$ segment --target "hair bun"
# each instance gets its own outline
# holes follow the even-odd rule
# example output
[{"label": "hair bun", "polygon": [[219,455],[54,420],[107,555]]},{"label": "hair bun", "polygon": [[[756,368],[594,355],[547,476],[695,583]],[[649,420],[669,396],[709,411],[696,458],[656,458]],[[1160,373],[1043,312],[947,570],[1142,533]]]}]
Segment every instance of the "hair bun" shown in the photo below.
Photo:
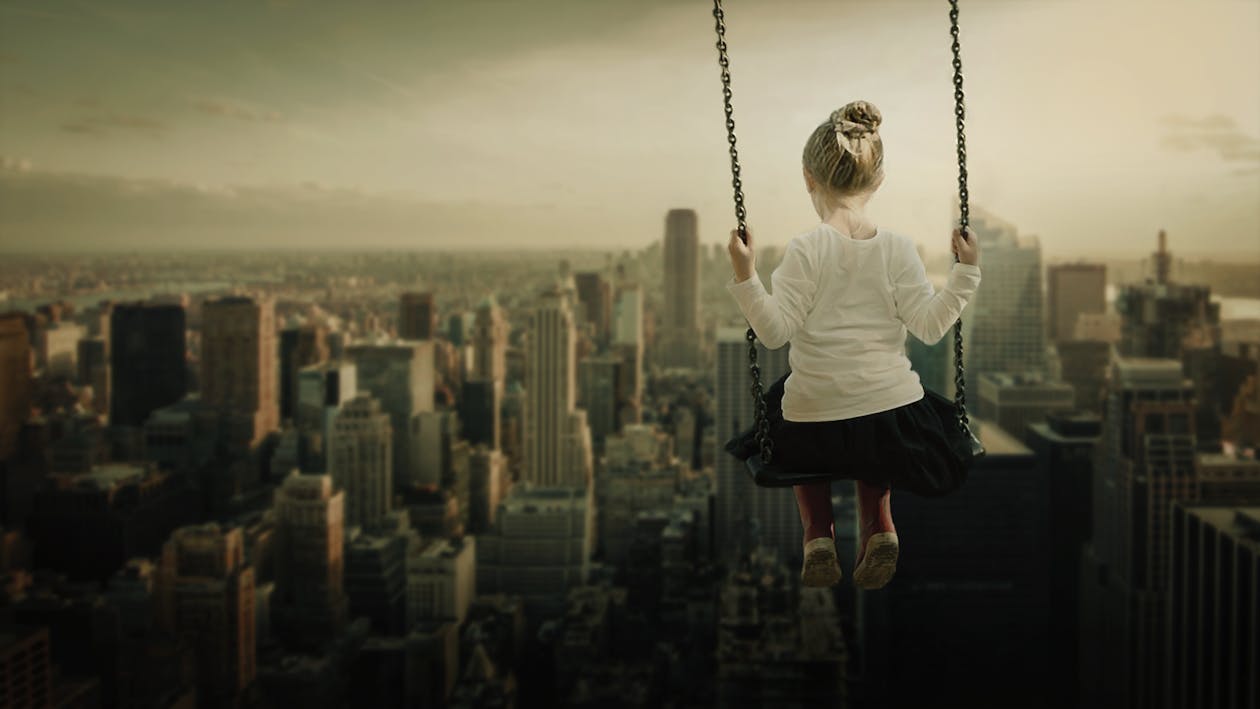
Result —
[{"label": "hair bun", "polygon": [[867,133],[876,133],[882,121],[882,116],[877,108],[867,101],[858,100],[848,103],[843,107],[833,112],[831,118],[837,132],[841,132],[848,137],[858,137]]}]

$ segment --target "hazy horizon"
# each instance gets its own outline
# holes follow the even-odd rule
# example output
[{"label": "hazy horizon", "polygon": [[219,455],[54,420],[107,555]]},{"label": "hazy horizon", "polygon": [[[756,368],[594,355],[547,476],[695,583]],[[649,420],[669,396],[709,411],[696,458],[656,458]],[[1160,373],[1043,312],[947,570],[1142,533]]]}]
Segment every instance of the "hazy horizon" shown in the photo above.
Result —
[{"label": "hazy horizon", "polygon": [[[702,244],[724,243],[734,221],[710,3],[660,0],[627,4],[473,2],[354,6],[293,0],[178,7],[153,3],[0,3],[0,250],[7,252],[215,249],[322,250],[472,250],[494,248],[637,250],[662,237],[665,211],[680,206],[698,210]],[[1192,258],[1260,258],[1260,2],[1200,2],[1193,13],[1173,2],[1033,0],[1022,2],[963,0],[961,17],[971,201],[1039,239],[1047,259],[1138,258],[1154,249],[1156,231],[1166,228],[1174,255]],[[832,109],[856,97],[871,100],[883,111],[887,180],[869,209],[881,227],[909,234],[932,254],[945,252],[956,174],[947,3],[921,2],[726,4],[737,126],[750,220],[763,245],[781,245],[817,221],[800,182],[800,149],[807,134]]]}]

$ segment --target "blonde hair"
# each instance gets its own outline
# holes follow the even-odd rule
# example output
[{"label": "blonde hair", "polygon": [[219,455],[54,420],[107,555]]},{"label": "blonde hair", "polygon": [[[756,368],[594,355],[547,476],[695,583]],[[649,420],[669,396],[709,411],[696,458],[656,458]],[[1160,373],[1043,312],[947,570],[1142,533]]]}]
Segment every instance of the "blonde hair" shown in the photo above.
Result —
[{"label": "blonde hair", "polygon": [[858,100],[849,103],[832,113],[829,119],[818,126],[807,140],[803,153],[803,165],[820,185],[835,196],[843,196],[863,192],[876,186],[882,177],[883,148],[878,129],[883,119],[878,109],[869,102]]}]

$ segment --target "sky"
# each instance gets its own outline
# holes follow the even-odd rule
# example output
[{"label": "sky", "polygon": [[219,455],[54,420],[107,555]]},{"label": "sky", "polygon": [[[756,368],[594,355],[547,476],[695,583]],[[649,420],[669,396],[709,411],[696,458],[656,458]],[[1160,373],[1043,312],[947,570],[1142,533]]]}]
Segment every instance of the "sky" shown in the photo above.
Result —
[{"label": "sky", "polygon": [[[199,4],[128,0],[85,2],[0,0],[0,251],[180,248],[642,248],[663,235],[665,212],[678,206],[697,209],[702,243],[726,243],[734,218],[711,3],[701,0],[596,0],[328,2],[237,0]],[[970,200],[1040,240],[1047,259],[1145,256],[1164,228],[1176,256],[1260,259],[1260,2],[1132,0],[960,0]],[[872,102],[882,111],[886,180],[867,209],[880,227],[908,234],[931,252],[946,252],[957,183],[948,3],[943,0],[729,2],[725,2],[738,140],[750,223],[761,245],[780,245],[817,223],[799,171],[805,138],[834,109],[856,98]]]}]

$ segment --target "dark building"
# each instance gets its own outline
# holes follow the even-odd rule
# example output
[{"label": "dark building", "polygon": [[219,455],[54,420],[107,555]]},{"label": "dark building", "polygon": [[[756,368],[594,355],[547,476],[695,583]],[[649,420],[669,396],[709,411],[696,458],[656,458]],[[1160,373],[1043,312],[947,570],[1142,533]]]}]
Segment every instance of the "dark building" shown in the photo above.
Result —
[{"label": "dark building", "polygon": [[857,700],[873,706],[902,707],[924,705],[960,707],[1057,707],[1045,690],[1053,679],[1048,675],[1051,637],[1049,538],[1050,480],[1031,450],[991,422],[971,419],[988,454],[975,463],[963,488],[943,498],[924,498],[894,491],[891,507],[901,545],[897,574],[887,586],[875,592],[858,592],[859,623],[856,641],[863,650]]},{"label": "dark building", "polygon": [[1202,707],[1260,707],[1260,540],[1260,506],[1176,502],[1172,509],[1171,577],[1169,591],[1170,625],[1166,651],[1169,663],[1164,682],[1167,709],[1196,709]]},{"label": "dark building", "polygon": [[1180,363],[1174,359],[1117,357],[1113,364],[1100,442],[1095,449],[1092,538],[1082,554],[1080,613],[1080,673],[1082,706],[1112,709],[1136,709],[1157,706],[1163,694],[1162,677],[1168,567],[1170,504],[1177,500],[1193,500],[1200,494],[1196,475],[1193,384],[1183,377]]},{"label": "dark building", "polygon": [[400,298],[398,336],[403,339],[431,339],[436,335],[438,327],[438,314],[434,300],[434,294],[430,292],[418,293],[411,292],[402,294]]},{"label": "dark building", "polygon": [[1107,371],[1109,366],[1113,348],[1111,343],[1101,340],[1063,340],[1055,343],[1058,365],[1057,378],[1073,387],[1075,394],[1075,408],[1101,414],[1104,402]]},{"label": "dark building", "polygon": [[1116,310],[1122,317],[1121,340],[1118,346],[1119,354],[1130,357],[1171,358],[1181,361],[1184,375],[1194,383],[1197,406],[1195,431],[1198,445],[1205,450],[1215,450],[1220,438],[1220,393],[1219,370],[1222,358],[1220,304],[1211,301],[1211,287],[1173,283],[1168,278],[1171,254],[1166,247],[1166,233],[1161,230],[1159,234],[1159,249],[1153,255],[1156,273],[1154,279],[1148,278],[1145,283],[1122,287],[1115,301]]},{"label": "dark building", "polygon": [[28,327],[27,319],[22,313],[8,313],[0,317],[0,460],[5,460],[16,452],[21,428],[29,413],[32,394],[32,369],[33,365],[31,341],[31,331]]},{"label": "dark building", "polygon": [[112,311],[110,326],[110,423],[114,426],[140,427],[152,411],[179,401],[187,392],[188,373],[185,358],[185,309],[180,304],[117,304]]},{"label": "dark building", "polygon": [[105,580],[134,556],[157,556],[170,531],[194,521],[200,509],[198,495],[187,487],[182,480],[144,466],[125,464],[95,465],[90,473],[73,475],[51,475],[48,487],[35,493],[33,508],[27,522],[27,531],[34,548],[34,567],[60,571],[72,580]]},{"label": "dark building", "polygon": [[483,444],[495,450],[500,447],[500,405],[499,384],[491,380],[481,379],[465,381],[462,386],[458,412],[462,436],[472,445]]},{"label": "dark building", "polygon": [[[1078,617],[1081,551],[1091,535],[1091,505],[1094,449],[1101,435],[1101,419],[1096,413],[1050,414],[1045,422],[1030,424],[1024,438],[1026,444],[1034,454],[1040,474],[1049,484],[1049,532],[1051,661],[1050,676],[1058,678],[1074,677],[1078,663]],[[1058,681],[1050,685],[1050,693],[1064,706],[1077,706],[1079,688],[1075,682]]]},{"label": "dark building", "polygon": [[48,629],[44,627],[17,626],[4,629],[0,634],[0,707],[52,707],[52,668],[50,660],[50,641]]},{"label": "dark building", "polygon": [[612,316],[612,299],[611,284],[599,272],[578,272],[575,276],[579,305],[577,309],[581,320],[592,325],[592,334],[596,342],[601,349],[608,346]]},{"label": "dark building", "polygon": [[345,573],[344,588],[349,600],[349,609],[352,617],[368,617],[374,632],[386,635],[397,635],[403,633],[405,626],[406,577],[405,559],[407,537],[401,535],[381,536],[359,534],[345,544]]},{"label": "dark building", "polygon": [[321,326],[305,326],[285,329],[280,332],[280,365],[281,369],[280,392],[280,414],[282,419],[295,419],[298,399],[299,372],[306,366],[323,362],[329,360],[329,349],[326,339],[326,329]]}]

